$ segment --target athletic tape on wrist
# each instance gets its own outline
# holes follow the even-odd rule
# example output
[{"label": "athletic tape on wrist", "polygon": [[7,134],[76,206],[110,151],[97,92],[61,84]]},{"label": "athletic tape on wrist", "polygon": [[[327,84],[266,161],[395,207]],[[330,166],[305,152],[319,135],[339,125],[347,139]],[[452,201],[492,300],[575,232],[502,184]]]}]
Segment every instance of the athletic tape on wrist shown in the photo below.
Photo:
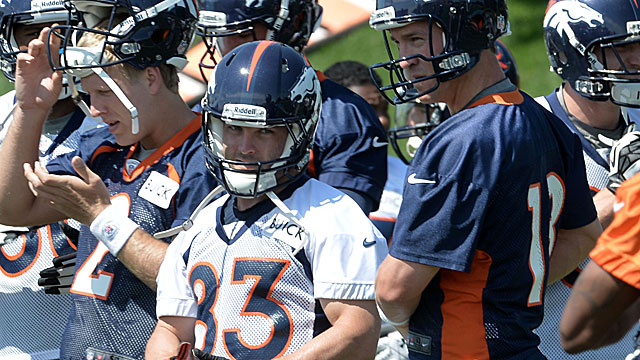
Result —
[{"label": "athletic tape on wrist", "polygon": [[114,256],[117,256],[135,230],[139,228],[138,224],[129,218],[117,207],[110,205],[99,214],[90,225],[90,230],[94,236],[104,244]]},{"label": "athletic tape on wrist", "polygon": [[410,319],[410,317],[402,321],[398,322],[393,321],[388,318],[387,317],[384,313],[382,309],[381,309],[376,300],[376,304],[377,310],[382,321],[383,321],[395,327],[402,326],[403,326],[409,323]]}]

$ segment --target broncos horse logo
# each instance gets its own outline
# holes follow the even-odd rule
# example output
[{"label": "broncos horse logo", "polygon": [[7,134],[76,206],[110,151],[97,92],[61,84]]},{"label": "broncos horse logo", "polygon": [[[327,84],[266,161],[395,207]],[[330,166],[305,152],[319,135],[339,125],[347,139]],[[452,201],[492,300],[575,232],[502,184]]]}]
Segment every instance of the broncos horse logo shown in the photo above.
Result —
[{"label": "broncos horse logo", "polygon": [[583,22],[591,28],[595,28],[604,24],[604,20],[602,14],[585,4],[575,1],[559,1],[549,8],[545,18],[545,27],[551,27],[557,29],[561,35],[560,31],[564,26],[564,24],[575,24]]},{"label": "broncos horse logo", "polygon": [[[548,9],[544,19],[544,27],[554,28],[560,36],[569,36],[570,39],[575,39],[575,35],[570,25],[582,23],[586,24],[589,28],[596,28],[604,24],[604,20],[602,14],[585,4],[575,1],[568,1],[558,1],[551,5]],[[584,54],[585,48],[578,48],[579,51]],[[579,45],[571,41],[574,46]]]},{"label": "broncos horse logo", "polygon": [[320,86],[318,82],[316,77],[314,76],[315,72],[312,67],[307,67],[297,80],[290,90],[290,98],[295,102],[303,102],[307,95],[313,94],[316,88]]}]

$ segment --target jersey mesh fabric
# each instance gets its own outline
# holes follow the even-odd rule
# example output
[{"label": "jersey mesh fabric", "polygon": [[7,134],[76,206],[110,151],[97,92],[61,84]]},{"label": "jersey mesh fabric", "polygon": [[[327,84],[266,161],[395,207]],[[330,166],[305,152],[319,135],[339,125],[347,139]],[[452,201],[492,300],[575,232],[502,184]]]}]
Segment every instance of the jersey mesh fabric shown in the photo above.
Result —
[{"label": "jersey mesh fabric", "polygon": [[[440,267],[439,273],[424,290],[420,303],[411,318],[409,328],[421,342],[428,339],[430,350],[409,345],[411,359],[463,358],[540,359],[539,340],[531,331],[542,322],[545,273],[554,229],[570,229],[586,225],[595,220],[596,214],[588,192],[580,145],[577,138],[525,94],[517,91],[492,94],[478,101],[471,107],[454,115],[426,136],[407,172],[409,178],[426,180],[406,185],[395,231],[389,254],[399,259]],[[477,128],[483,128],[482,136],[475,136]],[[536,220],[554,218],[553,222]]]},{"label": "jersey mesh fabric", "polygon": [[[229,197],[222,197],[199,213],[191,229],[179,235],[169,247],[158,276],[158,313],[162,316],[192,316],[197,318],[196,333],[196,346],[205,352],[228,358],[249,359],[268,359],[290,354],[330,326],[316,298],[359,300],[373,300],[375,270],[386,254],[386,243],[353,200],[325,184],[312,179],[307,180],[290,195],[294,184],[278,194],[289,209],[300,218],[310,236],[306,243],[298,222],[293,222],[267,199],[243,213],[233,212],[240,221],[222,226],[222,207]],[[294,256],[292,250],[303,244],[302,250]]]},{"label": "jersey mesh fabric", "polygon": [[0,302],[4,310],[0,312],[0,359],[14,359],[20,354],[31,354],[33,359],[54,359],[58,357],[61,337],[71,304],[70,295],[47,295],[37,284],[40,270],[52,266],[53,253],[64,254],[73,250],[58,225],[54,224],[37,229],[2,247],[0,255]]},{"label": "jersey mesh fabric", "polygon": [[[146,343],[156,323],[155,308],[155,293],[137,278],[123,263],[108,252],[91,233],[87,226],[82,226],[80,230],[75,279],[71,289],[73,301],[72,309],[63,337],[60,359],[77,359],[89,356],[88,347],[136,359],[143,359]],[[98,129],[83,136],[78,154],[103,180],[113,198],[128,200],[130,218],[149,234],[166,230],[187,218],[191,211],[214,186],[214,181],[203,166],[204,159],[200,145],[199,121],[198,117],[161,147],[141,165],[145,169],[129,177],[124,177],[123,166],[136,147],[120,147],[115,144],[107,129]],[[139,196],[140,191],[153,172],[165,177],[176,177],[180,185],[169,206],[165,209]],[[90,286],[80,287],[79,272],[86,263],[93,279],[111,278],[106,288],[94,288],[94,280],[85,275]],[[48,170],[53,173],[73,173],[69,155],[48,165]]]},{"label": "jersey mesh fabric", "polygon": [[[206,291],[217,291],[217,296],[208,297],[216,302],[213,311],[216,315],[216,339],[213,345],[211,325],[204,348],[202,338],[195,339],[198,346],[209,351],[213,348],[214,355],[244,359],[263,359],[270,358],[266,354],[272,356],[289,354],[299,348],[311,339],[313,335],[314,309],[313,286],[310,279],[306,276],[303,264],[292,256],[292,248],[281,241],[262,236],[263,227],[273,220],[276,211],[259,220],[235,242],[228,246],[217,234],[214,227],[209,228],[193,241],[191,248],[187,270],[193,283],[197,277],[198,272],[194,272],[194,265],[200,263],[208,263],[217,271],[219,288]],[[211,324],[207,319],[209,310],[213,304],[209,302],[204,302],[198,305],[199,321]],[[260,297],[265,286],[272,291],[267,299]],[[233,334],[229,329],[239,329],[239,342]],[[269,279],[278,279],[273,283],[258,283]],[[242,271],[246,272],[245,276],[239,275]],[[278,345],[288,344],[286,348]],[[249,347],[258,347],[254,351]]]},{"label": "jersey mesh fabric", "polygon": [[[45,360],[58,358],[61,338],[71,305],[70,295],[47,295],[37,283],[40,271],[51,266],[54,257],[76,251],[57,224],[51,224],[31,231],[13,242],[3,245],[0,252],[0,302],[4,310],[0,312],[0,360],[16,359],[20,355],[29,354],[33,360]],[[54,148],[50,148],[52,141],[43,135],[40,142],[40,162],[44,165],[60,156],[67,154],[78,148],[81,131],[71,133]],[[11,91],[0,97],[0,106],[2,117],[7,114],[14,102],[15,91]],[[0,144],[4,138],[13,117],[9,117],[2,125],[3,129],[0,133]],[[86,119],[79,125],[83,129],[89,129],[96,126],[93,121]],[[79,228],[80,224],[72,219],[67,222],[74,228]],[[63,130],[72,131],[75,125],[68,123]],[[83,116],[78,113],[73,117]]]},{"label": "jersey mesh fabric", "polygon": [[[609,358],[614,359],[624,359],[633,349],[635,345],[634,336],[636,331],[630,331],[617,343],[594,350],[590,350],[576,355],[572,355],[565,352],[561,345],[558,326],[567,301],[571,292],[571,287],[579,275],[579,271],[574,271],[562,280],[548,286],[546,290],[543,323],[534,331],[540,338],[540,351],[550,359],[572,359],[597,360]],[[609,171],[607,164],[608,160],[601,156],[608,157],[609,149],[597,152],[572,123],[561,106],[555,92],[546,97],[535,98],[539,102],[547,103],[551,112],[567,125],[571,130],[581,138],[587,180],[593,196],[607,185]],[[586,259],[578,268],[583,270],[590,260]]]}]

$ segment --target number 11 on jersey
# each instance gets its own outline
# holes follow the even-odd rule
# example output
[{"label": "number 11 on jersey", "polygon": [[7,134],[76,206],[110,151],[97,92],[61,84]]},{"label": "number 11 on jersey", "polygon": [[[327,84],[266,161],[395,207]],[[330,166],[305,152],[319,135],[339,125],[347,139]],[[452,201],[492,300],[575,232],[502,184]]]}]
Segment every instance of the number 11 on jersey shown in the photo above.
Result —
[{"label": "number 11 on jersey", "polygon": [[[528,299],[528,306],[542,305],[543,288],[546,270],[545,257],[542,236],[541,188],[540,183],[530,185],[527,198],[529,211],[532,213],[532,233],[529,257],[529,267],[533,278],[533,282]],[[564,201],[565,193],[564,185],[561,178],[556,173],[552,172],[547,175],[547,182],[548,194],[551,204],[551,208],[548,233],[549,239],[549,257],[552,253],[555,245],[556,236],[555,227],[562,209]]]}]

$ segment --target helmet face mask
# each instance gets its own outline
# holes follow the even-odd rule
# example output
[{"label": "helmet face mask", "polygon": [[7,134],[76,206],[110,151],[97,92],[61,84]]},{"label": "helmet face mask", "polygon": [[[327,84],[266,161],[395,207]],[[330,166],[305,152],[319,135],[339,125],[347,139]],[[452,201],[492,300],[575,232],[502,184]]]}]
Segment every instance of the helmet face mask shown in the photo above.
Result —
[{"label": "helmet face mask", "polygon": [[[253,198],[287,185],[302,175],[310,159],[310,151],[322,101],[319,82],[315,72],[298,52],[283,44],[261,40],[241,45],[225,56],[215,69],[209,82],[207,94],[203,100],[203,145],[208,169],[230,193],[240,197]],[[241,161],[227,157],[223,136],[226,125],[263,129],[282,127],[286,128],[286,138],[282,152],[277,158],[260,161]]]},{"label": "helmet face mask", "polygon": [[396,105],[396,126],[388,131],[390,142],[397,156],[407,165],[411,162],[424,137],[444,121],[450,116],[450,115],[445,103],[426,104],[422,103],[417,99]]},{"label": "helmet face mask", "polygon": [[[396,105],[395,122],[396,126],[388,131],[388,137],[393,148],[398,157],[407,165],[411,162],[415,154],[422,143],[425,136],[451,116],[446,104],[442,103],[423,103],[418,97],[416,89],[410,89],[409,93],[406,97],[412,100]],[[500,41],[496,41],[496,58],[500,66],[504,73],[514,85],[518,86],[519,80],[519,75],[515,59],[505,44]]]},{"label": "helmet face mask", "polygon": [[[253,37],[248,41],[267,40],[282,42],[300,51],[305,47],[313,31],[319,26],[323,8],[314,0],[264,0],[258,3],[245,0],[198,0],[200,15],[198,20],[196,34],[202,37],[207,49],[200,63],[201,70],[214,68],[222,54],[220,47],[217,43],[218,38],[242,34],[248,32],[253,32]],[[255,33],[255,24],[263,25],[267,30],[265,38],[261,40]]]},{"label": "helmet face mask", "polygon": [[[370,16],[370,26],[376,30],[382,31],[388,56],[390,61],[373,65],[372,69],[382,68],[388,72],[391,85],[385,86],[377,85],[388,101],[397,104],[413,100],[436,90],[441,82],[451,80],[469,71],[478,61],[482,50],[491,48],[497,38],[509,32],[507,10],[505,0],[434,0],[426,2],[411,0],[377,0],[376,11]],[[435,54],[432,47],[429,54],[420,53],[401,57],[389,39],[388,30],[405,26],[417,22],[425,23],[431,47],[432,45],[434,27],[441,28],[443,35],[443,52]],[[401,62],[415,58],[432,64],[433,74],[408,81],[400,66]],[[419,92],[410,91],[416,83],[433,80],[434,85],[427,85],[425,89]]]},{"label": "helmet face mask", "polygon": [[631,53],[640,51],[640,11],[626,1],[613,6],[608,2],[589,0],[568,1],[564,0],[555,2],[548,7],[544,22],[545,43],[552,71],[556,73],[583,97],[596,101],[610,101],[621,106],[640,107],[640,65],[628,63],[629,57],[638,56]]},{"label": "helmet face mask", "polygon": [[[55,66],[52,60],[51,66],[56,70],[86,69],[98,66],[103,67],[125,62],[141,70],[150,66],[158,66],[162,64],[172,64],[180,69],[186,65],[185,55],[193,38],[194,27],[197,16],[197,9],[191,0],[70,0],[81,15],[81,24],[77,26],[58,26],[54,28],[61,34],[60,66]],[[103,35],[102,50],[94,60],[87,63],[79,60],[74,52],[78,37],[88,33]],[[105,55],[106,47],[112,48],[118,60],[108,61]],[[97,30],[93,28],[101,22],[106,29]]]}]

